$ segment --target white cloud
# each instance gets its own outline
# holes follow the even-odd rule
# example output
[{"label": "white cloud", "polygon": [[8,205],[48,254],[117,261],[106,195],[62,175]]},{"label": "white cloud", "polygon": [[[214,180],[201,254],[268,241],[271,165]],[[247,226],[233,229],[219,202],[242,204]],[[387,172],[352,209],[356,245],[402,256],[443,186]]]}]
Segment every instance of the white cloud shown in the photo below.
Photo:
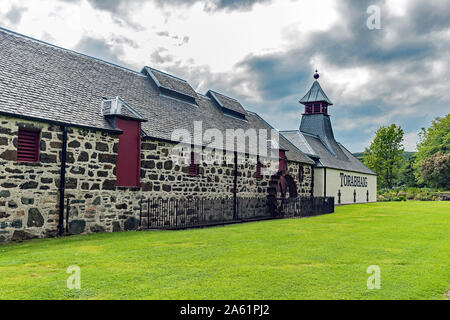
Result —
[{"label": "white cloud", "polygon": [[417,150],[416,146],[419,138],[417,132],[411,132],[404,135],[404,140],[403,144],[404,144],[405,151],[417,151]]}]

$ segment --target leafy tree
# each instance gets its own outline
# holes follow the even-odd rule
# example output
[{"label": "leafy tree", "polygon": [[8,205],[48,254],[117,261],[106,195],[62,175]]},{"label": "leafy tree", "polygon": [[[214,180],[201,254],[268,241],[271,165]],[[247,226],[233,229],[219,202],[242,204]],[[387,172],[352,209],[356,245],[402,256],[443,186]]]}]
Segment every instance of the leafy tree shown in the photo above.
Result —
[{"label": "leafy tree", "polygon": [[369,148],[366,148],[364,154],[364,163],[378,175],[379,187],[386,187],[390,189],[392,188],[395,175],[398,170],[402,160],[402,156],[404,151],[402,142],[404,134],[403,129],[399,126],[393,124],[389,126],[382,126],[376,131],[376,135]]},{"label": "leafy tree", "polygon": [[450,153],[444,154],[439,152],[428,158],[423,162],[421,170],[423,180],[428,186],[436,188],[442,187],[443,188],[450,188]]},{"label": "leafy tree", "polygon": [[398,172],[398,176],[394,183],[395,186],[413,187],[417,187],[419,186],[417,182],[416,181],[414,172],[415,172],[414,168],[415,156],[414,154],[410,155],[404,156],[404,160],[403,158],[402,163]]},{"label": "leafy tree", "polygon": [[448,114],[443,118],[437,118],[433,121],[431,126],[427,129],[422,128],[421,132],[419,134],[419,140],[417,147],[418,152],[415,155],[416,159],[414,163],[415,175],[418,182],[423,182],[422,171],[422,166],[425,160],[426,159],[439,152],[446,154],[450,153],[450,114]]}]

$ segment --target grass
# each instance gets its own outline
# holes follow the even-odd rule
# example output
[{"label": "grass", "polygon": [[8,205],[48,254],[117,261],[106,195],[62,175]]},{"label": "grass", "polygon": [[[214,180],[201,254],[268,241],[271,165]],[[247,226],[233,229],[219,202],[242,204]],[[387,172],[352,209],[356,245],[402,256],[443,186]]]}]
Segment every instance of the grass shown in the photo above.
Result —
[{"label": "grass", "polygon": [[[46,239],[0,246],[0,299],[444,299],[450,288],[450,202],[397,202],[355,205],[338,207],[335,214],[305,219],[267,221],[213,228],[178,231],[133,232],[69,237],[61,239]],[[81,290],[68,290],[66,286],[67,268],[75,264],[81,268]],[[381,270],[381,290],[368,290],[366,283],[369,276],[366,272],[369,265],[378,265]]]}]

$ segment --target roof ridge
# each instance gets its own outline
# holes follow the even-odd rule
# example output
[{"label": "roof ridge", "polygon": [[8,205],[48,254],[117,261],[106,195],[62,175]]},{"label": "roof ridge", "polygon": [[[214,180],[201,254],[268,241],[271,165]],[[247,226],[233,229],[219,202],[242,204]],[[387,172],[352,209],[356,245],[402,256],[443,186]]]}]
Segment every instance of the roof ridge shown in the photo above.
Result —
[{"label": "roof ridge", "polygon": [[217,91],[211,89],[207,90],[210,91],[214,93],[218,94],[230,99],[235,101],[241,104],[242,105],[239,101],[240,100],[238,100],[234,98],[229,96]]},{"label": "roof ridge", "polygon": [[0,32],[3,32],[9,34],[29,40],[34,41],[41,44],[70,53],[78,55],[104,63],[130,72],[134,73],[138,75],[145,76],[140,72],[131,69],[102,59],[78,52],[74,50],[65,48],[51,43],[22,34],[5,28],[0,26]]},{"label": "roof ridge", "polygon": [[188,81],[179,77],[176,76],[160,70],[149,66],[145,66],[144,68],[150,68],[148,69],[153,70],[155,71],[171,77],[178,80],[188,83]]},{"label": "roof ridge", "polygon": [[313,161],[308,154],[305,153],[296,146],[288,139],[278,130],[271,125],[264,119],[258,114],[255,112],[251,112],[253,113],[261,120],[267,124],[270,127],[278,132],[284,139],[284,140],[288,142],[288,144],[295,148],[297,152],[298,152],[307,159]]}]

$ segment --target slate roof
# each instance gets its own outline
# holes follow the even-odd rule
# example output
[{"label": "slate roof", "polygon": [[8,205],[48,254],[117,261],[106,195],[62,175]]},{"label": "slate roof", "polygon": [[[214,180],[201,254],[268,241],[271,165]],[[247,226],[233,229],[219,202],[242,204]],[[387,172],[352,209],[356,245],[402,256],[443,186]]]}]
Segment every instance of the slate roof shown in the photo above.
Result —
[{"label": "slate roof", "polygon": [[344,146],[333,139],[331,143],[332,149],[325,143],[323,137],[303,132],[299,130],[293,130],[291,131],[280,131],[284,136],[298,148],[313,159],[316,159],[316,166],[343,170],[366,174],[375,175],[375,173],[367,167],[347,150]]},{"label": "slate roof", "polygon": [[299,102],[303,104],[307,103],[316,102],[326,102],[330,105],[334,105],[331,101],[327,96],[321,87],[318,81],[316,79],[313,84],[311,88],[306,94]]},{"label": "slate roof", "polygon": [[[101,107],[104,98],[119,97],[140,114],[147,122],[142,122],[142,130],[150,137],[172,141],[172,133],[174,129],[185,129],[193,133],[194,121],[202,121],[203,129],[219,129],[224,133],[226,129],[272,129],[269,125],[254,113],[247,112],[246,120],[238,119],[224,114],[210,98],[195,92],[187,82],[178,78],[150,69],[160,85],[192,97],[194,104],[162,94],[158,85],[149,75],[49,44],[0,28],[0,114],[23,117],[46,121],[50,121],[84,127],[121,132],[112,126],[106,117],[102,116]],[[308,163],[314,163],[309,157],[288,143],[280,143],[280,148],[287,144],[287,158]]]},{"label": "slate roof", "polygon": [[236,100],[219,93],[212,90],[209,90],[206,95],[211,98],[222,108],[228,110],[230,110],[241,115],[245,117],[246,113],[246,112],[242,105]]},{"label": "slate roof", "polygon": [[176,93],[195,99],[197,95],[194,89],[190,85],[187,81],[182,79],[150,67],[144,67],[141,73],[148,74],[159,88],[163,88]]},{"label": "slate roof", "polygon": [[[304,151],[298,148],[288,139],[284,135],[279,132],[279,147],[281,150],[285,150],[285,153],[288,160],[298,161],[311,164],[315,164],[313,160],[306,156]],[[249,122],[254,123],[257,127],[261,128],[268,127],[274,129],[271,125],[267,123],[264,119],[257,114],[253,112],[247,111]]]},{"label": "slate roof", "polygon": [[[325,114],[306,114],[302,116],[300,128],[299,130],[284,131],[280,132],[293,144],[299,149],[316,161],[316,166],[343,170],[374,175],[376,174],[355,157],[341,144],[336,141],[334,135],[329,115]],[[318,81],[316,80],[309,91],[299,102],[303,104],[314,102],[325,102],[332,105],[331,101],[326,95],[322,89]]]},{"label": "slate roof", "polygon": [[119,115],[126,118],[133,119],[141,121],[146,121],[142,115],[119,97],[112,99],[104,99],[102,102],[102,112],[103,116],[114,116]]}]

